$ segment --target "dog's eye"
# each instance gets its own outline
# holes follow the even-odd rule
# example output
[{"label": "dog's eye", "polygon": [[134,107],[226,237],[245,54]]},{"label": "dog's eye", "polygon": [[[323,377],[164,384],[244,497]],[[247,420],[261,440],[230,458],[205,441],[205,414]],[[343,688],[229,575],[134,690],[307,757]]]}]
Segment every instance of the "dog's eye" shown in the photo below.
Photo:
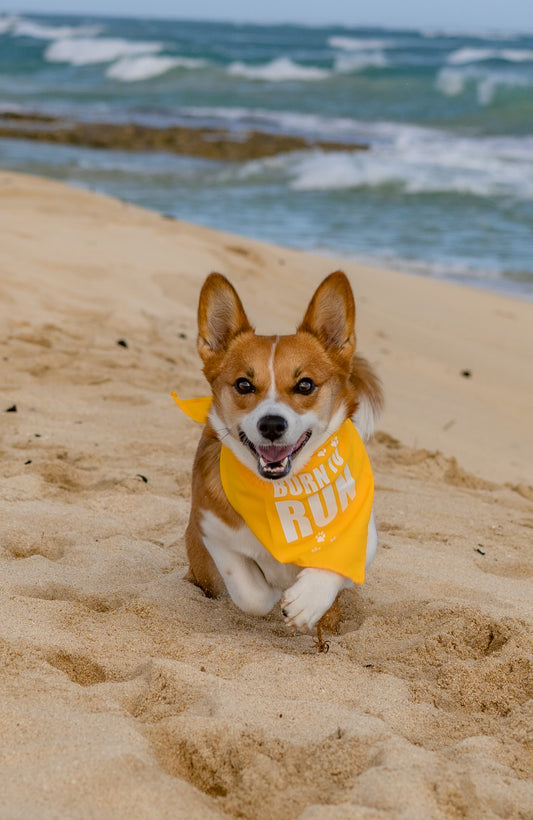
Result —
[{"label": "dog's eye", "polygon": [[316,386],[312,379],[308,378],[303,378],[295,385],[294,392],[304,395],[308,395],[312,393]]},{"label": "dog's eye", "polygon": [[234,384],[234,386],[238,393],[242,394],[255,393],[255,388],[249,380],[245,378],[238,378]]}]

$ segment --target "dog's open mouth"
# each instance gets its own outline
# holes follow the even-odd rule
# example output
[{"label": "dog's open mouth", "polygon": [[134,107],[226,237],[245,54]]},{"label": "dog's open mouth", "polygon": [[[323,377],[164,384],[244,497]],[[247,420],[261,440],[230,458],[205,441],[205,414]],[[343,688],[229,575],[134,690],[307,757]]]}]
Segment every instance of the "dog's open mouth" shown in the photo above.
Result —
[{"label": "dog's open mouth", "polygon": [[275,479],[282,478],[290,472],[293,458],[300,452],[310,439],[311,435],[311,431],[306,431],[294,445],[259,445],[255,446],[246,436],[242,431],[239,434],[242,443],[256,456],[258,471],[261,476],[268,479]]}]

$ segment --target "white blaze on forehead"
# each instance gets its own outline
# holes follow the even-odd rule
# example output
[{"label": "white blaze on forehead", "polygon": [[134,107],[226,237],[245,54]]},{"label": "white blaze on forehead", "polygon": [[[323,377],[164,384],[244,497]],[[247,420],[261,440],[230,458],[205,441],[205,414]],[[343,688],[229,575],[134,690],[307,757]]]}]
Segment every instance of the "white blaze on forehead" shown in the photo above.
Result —
[{"label": "white blaze on forehead", "polygon": [[270,383],[268,392],[267,397],[268,399],[275,400],[277,396],[275,378],[274,362],[276,349],[280,338],[278,335],[272,345],[268,366],[269,370],[270,378]]}]

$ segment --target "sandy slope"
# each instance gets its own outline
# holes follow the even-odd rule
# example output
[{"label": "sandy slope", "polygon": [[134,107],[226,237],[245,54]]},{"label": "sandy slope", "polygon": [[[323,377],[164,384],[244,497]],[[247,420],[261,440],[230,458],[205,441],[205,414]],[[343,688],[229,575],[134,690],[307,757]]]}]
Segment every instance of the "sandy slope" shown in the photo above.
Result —
[{"label": "sandy slope", "polygon": [[276,610],[266,620],[244,616],[227,600],[211,601],[182,579],[186,567],[183,538],[188,512],[190,469],[199,430],[176,410],[168,392],[194,396],[205,392],[194,343],[196,298],[205,274],[216,268],[232,277],[260,331],[293,329],[318,279],[343,263],[279,249],[165,219],[121,203],[29,177],[0,174],[1,411],[16,405],[17,412],[1,412],[0,562],[2,579],[0,614],[0,817],[5,818],[206,818],[226,815],[264,820],[293,818],[533,818],[533,674],[532,601],[533,465],[532,305],[430,281],[345,264],[358,298],[360,349],[375,363],[384,381],[388,407],[371,454],[375,469],[381,550],[363,588],[344,597],[344,622],[327,655],[313,654],[309,636],[288,636]]}]

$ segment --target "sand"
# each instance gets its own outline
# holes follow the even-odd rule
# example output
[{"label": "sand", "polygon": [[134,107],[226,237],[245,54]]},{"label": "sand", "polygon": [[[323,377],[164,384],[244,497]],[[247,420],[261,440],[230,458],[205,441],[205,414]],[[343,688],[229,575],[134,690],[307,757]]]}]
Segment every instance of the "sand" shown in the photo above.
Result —
[{"label": "sand", "polygon": [[[533,639],[532,635],[533,513],[533,305],[493,294],[270,246],[167,219],[114,200],[39,179],[4,172],[0,177],[1,442],[0,541],[0,818],[219,818],[330,820],[397,818],[533,818]],[[183,535],[188,516],[190,469],[200,429],[177,411],[168,391],[201,396],[206,389],[195,348],[197,293],[206,274],[217,269],[232,278],[260,332],[292,331],[319,279],[338,267],[350,275],[358,303],[358,349],[374,363],[384,382],[387,406],[370,453],[374,465],[380,549],[363,587],[343,595],[343,621],[326,654],[315,653],[309,636],[287,634],[278,610],[262,620],[244,615],[228,600],[209,600],[187,581]]]}]

